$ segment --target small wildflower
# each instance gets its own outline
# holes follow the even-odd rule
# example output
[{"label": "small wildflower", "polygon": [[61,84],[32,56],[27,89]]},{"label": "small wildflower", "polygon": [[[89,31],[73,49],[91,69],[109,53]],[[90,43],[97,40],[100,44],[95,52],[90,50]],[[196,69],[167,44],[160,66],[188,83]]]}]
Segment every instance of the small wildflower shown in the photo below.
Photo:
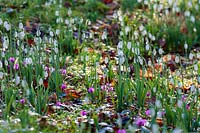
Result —
[{"label": "small wildflower", "polygon": [[187,111],[188,110],[190,109],[190,105],[188,103],[186,106]]},{"label": "small wildflower", "polygon": [[19,69],[19,64],[17,63],[15,64],[14,65],[14,69],[17,70]]},{"label": "small wildflower", "polygon": [[23,97],[21,100],[20,98],[20,103],[23,104],[25,104],[25,99]]},{"label": "small wildflower", "polygon": [[87,112],[83,110],[80,112],[81,116],[86,116],[87,114]]},{"label": "small wildflower", "polygon": [[148,116],[152,115],[151,114],[151,109],[150,111],[149,109],[145,111],[145,114]]},{"label": "small wildflower", "polygon": [[144,126],[147,121],[145,119],[139,118],[136,120],[136,125],[139,127]]},{"label": "small wildflower", "polygon": [[14,63],[15,62],[15,58],[14,57],[10,57],[9,60],[10,62]]},{"label": "small wildflower", "polygon": [[126,133],[126,130],[124,129],[118,129],[117,133]]},{"label": "small wildflower", "polygon": [[60,106],[61,104],[61,102],[56,102],[56,106]]},{"label": "small wildflower", "polygon": [[61,69],[60,72],[62,75],[66,75],[66,71],[67,73],[66,69]]},{"label": "small wildflower", "polygon": [[88,90],[89,93],[93,93],[95,89],[92,87],[91,86]]},{"label": "small wildflower", "polygon": [[62,91],[63,90],[67,88],[67,85],[63,83],[61,86]]}]

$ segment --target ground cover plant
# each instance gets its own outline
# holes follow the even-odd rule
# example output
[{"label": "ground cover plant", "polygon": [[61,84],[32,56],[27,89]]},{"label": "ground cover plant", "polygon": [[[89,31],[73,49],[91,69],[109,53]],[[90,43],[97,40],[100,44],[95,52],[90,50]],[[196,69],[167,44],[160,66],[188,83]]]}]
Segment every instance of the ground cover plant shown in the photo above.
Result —
[{"label": "ground cover plant", "polygon": [[169,132],[179,133],[186,132],[200,132],[200,35],[200,22],[199,18],[200,4],[200,0],[163,0],[161,1],[153,0],[52,0],[0,0],[0,78],[1,82],[0,87],[0,132],[98,132],[103,133],[112,132],[123,133],[142,132],[146,133]]}]

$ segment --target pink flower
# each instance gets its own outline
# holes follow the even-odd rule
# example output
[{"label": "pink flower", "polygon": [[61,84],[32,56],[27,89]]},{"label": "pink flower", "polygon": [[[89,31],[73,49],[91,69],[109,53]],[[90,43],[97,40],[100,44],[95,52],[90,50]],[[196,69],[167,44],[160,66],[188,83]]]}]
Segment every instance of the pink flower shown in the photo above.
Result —
[{"label": "pink flower", "polygon": [[83,110],[80,112],[81,116],[86,116],[87,114],[87,112]]},{"label": "pink flower", "polygon": [[14,63],[15,62],[15,58],[14,57],[10,57],[9,60],[10,62]]},{"label": "pink flower", "polygon": [[67,88],[67,85],[63,83],[61,86],[62,91],[63,90]]},{"label": "pink flower", "polygon": [[152,94],[150,92],[147,92],[146,96],[148,97]]},{"label": "pink flower", "polygon": [[60,72],[62,75],[66,75],[66,71],[67,73],[66,69],[61,69]]},{"label": "pink flower", "polygon": [[117,133],[126,133],[126,130],[124,129],[118,129]]},{"label": "pink flower", "polygon": [[149,116],[151,115],[151,111],[149,109],[145,111],[145,113],[148,117]]},{"label": "pink flower", "polygon": [[187,111],[188,110],[190,109],[190,105],[188,103],[186,106]]},{"label": "pink flower", "polygon": [[20,98],[20,103],[23,104],[25,103],[25,99],[23,97],[21,100]]},{"label": "pink flower", "polygon": [[61,102],[56,102],[56,106],[60,106],[61,104]]},{"label": "pink flower", "polygon": [[95,89],[92,87],[91,86],[88,90],[89,93],[93,93]]},{"label": "pink flower", "polygon": [[20,69],[19,68],[19,64],[17,63],[13,65],[15,66],[13,68],[16,70]]},{"label": "pink flower", "polygon": [[147,121],[145,119],[139,118],[136,120],[136,125],[139,127],[144,126]]}]

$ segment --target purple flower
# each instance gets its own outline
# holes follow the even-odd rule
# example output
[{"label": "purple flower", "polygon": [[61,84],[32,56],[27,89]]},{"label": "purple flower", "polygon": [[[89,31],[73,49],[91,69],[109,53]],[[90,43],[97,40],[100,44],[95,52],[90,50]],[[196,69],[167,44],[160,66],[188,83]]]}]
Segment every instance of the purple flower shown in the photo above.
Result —
[{"label": "purple flower", "polygon": [[62,91],[63,90],[67,88],[67,85],[63,83],[61,86]]},{"label": "purple flower", "polygon": [[14,57],[10,57],[9,60],[10,62],[14,63],[15,62],[15,58]]},{"label": "purple flower", "polygon": [[118,129],[117,133],[126,133],[126,130],[124,129]]},{"label": "purple flower", "polygon": [[86,116],[87,114],[87,112],[83,110],[80,112],[81,116]]},{"label": "purple flower", "polygon": [[184,95],[182,95],[181,100],[185,102],[186,100],[186,96]]},{"label": "purple flower", "polygon": [[91,86],[88,90],[89,93],[93,93],[95,89],[92,87]]},{"label": "purple flower", "polygon": [[56,102],[56,106],[60,106],[61,104],[61,102]]},{"label": "purple flower", "polygon": [[136,125],[139,127],[144,126],[146,122],[146,120],[141,118],[138,118],[136,121]]},{"label": "purple flower", "polygon": [[190,109],[190,105],[188,103],[186,106],[187,111],[188,110]]},{"label": "purple flower", "polygon": [[23,97],[21,100],[20,98],[20,103],[23,104],[25,104],[25,99]]},{"label": "purple flower", "polygon": [[148,117],[149,116],[151,115],[151,111],[149,109],[145,111],[145,113]]},{"label": "purple flower", "polygon": [[61,69],[60,72],[62,75],[66,75],[66,71],[67,73],[66,69]]},{"label": "purple flower", "polygon": [[16,70],[20,69],[19,68],[19,64],[17,63],[13,65],[15,66],[13,68]]},{"label": "purple flower", "polygon": [[147,92],[146,96],[149,97],[151,93],[149,92]]}]

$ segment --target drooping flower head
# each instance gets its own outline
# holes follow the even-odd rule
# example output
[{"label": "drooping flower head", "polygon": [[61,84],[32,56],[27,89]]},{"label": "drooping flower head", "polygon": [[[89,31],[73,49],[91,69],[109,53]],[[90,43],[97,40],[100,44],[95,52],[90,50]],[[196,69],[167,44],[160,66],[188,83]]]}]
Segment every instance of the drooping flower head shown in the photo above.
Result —
[{"label": "drooping flower head", "polygon": [[139,118],[136,120],[136,125],[139,127],[144,126],[147,121],[145,120],[147,119]]},{"label": "drooping flower head", "polygon": [[89,93],[93,93],[95,89],[92,87],[91,86],[88,90]]}]

